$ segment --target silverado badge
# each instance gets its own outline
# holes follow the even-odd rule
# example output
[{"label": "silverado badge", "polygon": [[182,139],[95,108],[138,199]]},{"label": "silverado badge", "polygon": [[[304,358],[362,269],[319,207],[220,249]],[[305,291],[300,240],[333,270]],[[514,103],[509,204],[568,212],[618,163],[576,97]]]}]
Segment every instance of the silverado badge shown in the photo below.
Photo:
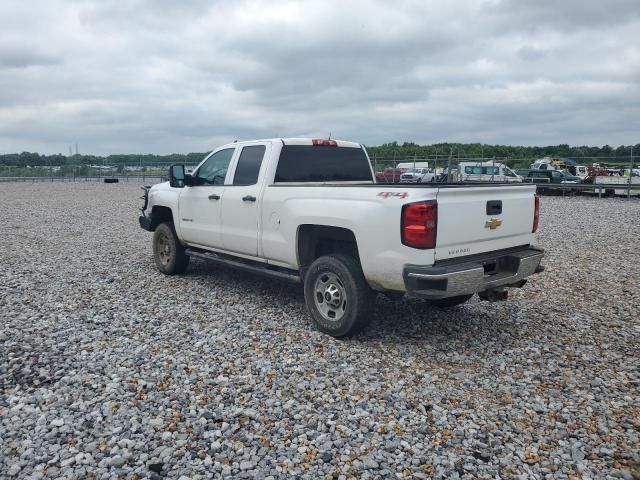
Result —
[{"label": "silverado badge", "polygon": [[485,223],[485,228],[490,228],[488,229],[494,230],[497,228],[502,225],[502,220],[500,220],[496,218],[491,218],[490,220]]}]

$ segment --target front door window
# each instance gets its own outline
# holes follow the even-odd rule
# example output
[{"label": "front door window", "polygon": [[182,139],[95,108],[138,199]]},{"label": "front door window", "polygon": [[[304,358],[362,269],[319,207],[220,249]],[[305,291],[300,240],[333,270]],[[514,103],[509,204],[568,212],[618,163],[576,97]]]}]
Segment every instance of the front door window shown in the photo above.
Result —
[{"label": "front door window", "polygon": [[196,173],[194,179],[194,185],[223,185],[224,183],[229,164],[234,152],[235,148],[230,148],[228,149],[220,150],[209,157],[200,167]]}]

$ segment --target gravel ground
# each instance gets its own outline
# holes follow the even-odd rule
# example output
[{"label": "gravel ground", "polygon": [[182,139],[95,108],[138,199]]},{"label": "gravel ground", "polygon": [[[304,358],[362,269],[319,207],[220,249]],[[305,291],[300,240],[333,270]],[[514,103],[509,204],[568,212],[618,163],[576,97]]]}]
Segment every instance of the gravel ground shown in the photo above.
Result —
[{"label": "gravel ground", "polygon": [[194,261],[184,276],[167,278],[156,271],[151,254],[151,235],[137,227],[139,185],[69,184],[1,184],[2,228],[0,236],[0,382],[0,476],[26,478],[200,478],[227,476],[239,478],[497,478],[640,478],[640,263],[637,256],[640,235],[639,200],[543,197],[540,244],[547,249],[546,270],[505,302],[492,304],[475,299],[460,307],[441,312],[416,299],[395,304],[379,297],[372,327],[360,336],[340,342],[314,331],[308,323],[301,288]]}]

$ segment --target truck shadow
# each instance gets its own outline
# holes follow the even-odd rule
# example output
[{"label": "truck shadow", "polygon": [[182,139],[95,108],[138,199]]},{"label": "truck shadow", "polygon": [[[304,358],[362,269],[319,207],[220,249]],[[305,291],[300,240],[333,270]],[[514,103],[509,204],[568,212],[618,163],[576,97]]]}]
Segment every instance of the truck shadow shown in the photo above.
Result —
[{"label": "truck shadow", "polygon": [[[494,304],[479,301],[476,296],[463,305],[446,309],[437,308],[422,300],[405,297],[399,301],[391,301],[381,294],[376,296],[371,324],[364,332],[342,341],[363,344],[399,344],[414,342],[430,344],[455,343],[457,347],[476,349],[486,348],[487,343],[512,343],[515,337],[528,328],[515,319],[519,307],[516,300]],[[279,305],[296,324],[291,328],[311,328],[305,304],[302,285],[290,283],[241,271],[228,267],[213,265],[203,262],[194,262],[184,275],[197,277],[197,282],[213,289],[230,289],[233,297],[240,295],[253,304],[272,308]]]},{"label": "truck shadow", "polygon": [[394,302],[388,300],[383,295],[379,295],[376,301],[373,321],[368,330],[359,335],[363,341],[372,340],[384,343],[407,342],[405,341],[447,342],[464,343],[469,347],[473,345],[486,346],[487,340],[496,341],[503,334],[510,336],[517,331],[518,326],[513,317],[513,307],[506,302],[498,305],[480,301],[475,297],[465,304],[445,309],[434,307],[426,301],[406,297],[400,301]]}]

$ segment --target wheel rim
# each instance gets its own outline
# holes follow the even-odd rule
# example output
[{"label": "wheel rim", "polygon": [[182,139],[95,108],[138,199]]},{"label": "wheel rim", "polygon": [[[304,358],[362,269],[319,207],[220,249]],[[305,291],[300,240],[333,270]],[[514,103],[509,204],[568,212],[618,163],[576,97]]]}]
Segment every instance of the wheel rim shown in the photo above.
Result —
[{"label": "wheel rim", "polygon": [[171,260],[171,248],[168,236],[164,233],[160,233],[157,238],[156,246],[157,246],[158,257],[163,265],[168,265]]},{"label": "wheel rim", "polygon": [[344,315],[347,309],[348,301],[346,290],[343,283],[337,275],[331,272],[324,272],[316,279],[314,287],[314,296],[316,308],[324,318],[330,321],[339,321]]}]

